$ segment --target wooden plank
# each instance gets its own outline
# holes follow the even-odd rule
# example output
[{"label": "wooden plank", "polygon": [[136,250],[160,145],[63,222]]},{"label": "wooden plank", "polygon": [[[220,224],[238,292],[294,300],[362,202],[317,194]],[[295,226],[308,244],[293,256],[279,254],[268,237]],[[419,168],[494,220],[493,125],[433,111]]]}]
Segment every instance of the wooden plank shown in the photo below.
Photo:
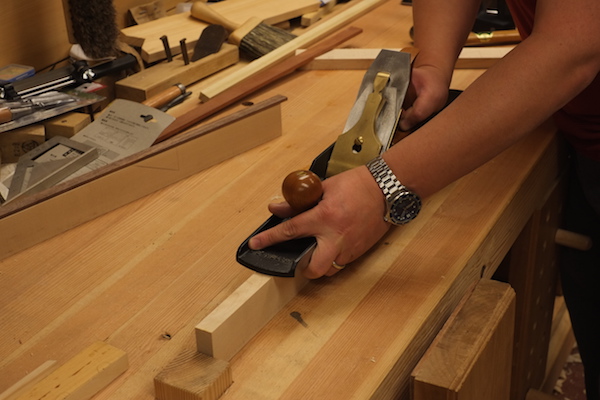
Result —
[{"label": "wooden plank", "polygon": [[195,327],[197,348],[199,352],[215,358],[228,361],[277,313],[297,294],[307,281],[300,274],[294,278],[283,278],[254,273],[250,277],[210,314]]},{"label": "wooden plank", "polygon": [[188,351],[182,353],[163,369],[154,379],[155,396],[159,400],[217,400],[225,392],[232,382],[231,370],[228,362],[216,359],[194,351]]},{"label": "wooden plank", "polygon": [[143,70],[115,83],[116,97],[141,102],[152,96],[157,94],[171,86],[180,83],[187,86],[200,80],[239,61],[239,51],[237,47],[233,45],[225,43],[218,53],[212,54],[194,62],[185,65],[181,57],[175,57],[172,62],[164,62]]},{"label": "wooden plank", "polygon": [[509,400],[515,305],[515,294],[509,284],[484,279],[475,288],[473,292],[449,319],[415,369],[412,373],[413,387],[413,400]]},{"label": "wooden plank", "polygon": [[139,153],[39,193],[0,208],[0,241],[2,245],[0,258],[6,257],[155,191],[281,135],[281,112],[280,103],[286,99],[282,96],[277,96],[215,121],[190,130]]},{"label": "wooden plank", "polygon": [[[306,70],[332,70],[355,69],[368,69],[381,50],[382,49],[350,48],[335,49],[317,58],[301,69]],[[513,47],[494,47],[464,48],[461,52],[454,68],[461,69],[477,69],[488,68],[498,60],[506,55]],[[296,51],[296,54],[305,50],[301,49]],[[401,49],[389,49],[398,51]]]},{"label": "wooden plank", "polygon": [[89,114],[76,112],[72,112],[65,115],[59,116],[44,122],[46,140],[48,140],[55,136],[62,136],[68,138],[70,138],[85,127],[91,123],[91,118]]},{"label": "wooden plank", "polygon": [[25,393],[18,397],[18,400],[86,400],[90,398],[128,369],[128,361],[126,353],[104,342],[96,342],[57,369]]},{"label": "wooden plank", "polygon": [[[179,54],[179,40],[186,37],[188,48],[193,48],[203,29],[209,25],[190,16],[190,12],[177,14],[139,25],[122,29],[122,39],[127,43],[133,46],[141,47],[141,56],[147,62],[154,62],[165,58],[166,56],[160,37],[166,34],[170,40],[172,54]],[[251,17],[255,16],[269,24],[275,24],[301,15],[306,12],[317,10],[319,6],[319,1],[313,0],[230,0],[223,2],[212,3],[211,7],[234,22],[241,24]]]}]

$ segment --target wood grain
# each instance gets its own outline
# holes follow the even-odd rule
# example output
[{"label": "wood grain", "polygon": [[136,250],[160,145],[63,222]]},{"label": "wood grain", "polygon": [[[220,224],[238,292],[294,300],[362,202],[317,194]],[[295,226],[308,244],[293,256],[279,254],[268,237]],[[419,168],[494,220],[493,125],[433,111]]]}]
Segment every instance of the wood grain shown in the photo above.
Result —
[{"label": "wood grain", "polygon": [[127,353],[104,342],[96,342],[83,350],[67,362],[61,365],[46,377],[18,397],[18,400],[35,400],[44,399],[51,400],[74,399],[88,400],[99,391],[124,372],[128,367]]},{"label": "wood grain", "polygon": [[3,244],[0,253],[0,258],[6,257],[155,191],[281,135],[281,113],[279,104],[286,99],[282,96],[276,96],[263,102],[207,124],[191,129],[177,137],[73,179],[62,183],[38,193],[18,199],[0,208],[0,237]]},{"label": "wood grain", "polygon": [[481,280],[448,320],[432,344],[412,373],[413,387],[413,400],[508,400],[510,392],[510,377],[514,329],[515,307],[515,294],[510,285],[496,281]]},{"label": "wood grain", "polygon": [[[341,132],[365,71],[302,71],[243,99],[256,103],[279,93],[289,99],[282,104],[282,136],[97,218],[0,261],[0,314],[7,329],[0,330],[0,392],[50,358],[63,363],[92,339],[105,340],[127,352],[131,367],[93,399],[155,399],[153,378],[179,354],[195,348],[194,327],[249,278],[252,272],[235,263],[235,249],[269,214],[266,203],[281,199],[280,182],[291,171],[308,167],[312,159],[332,143]],[[421,215],[407,228],[395,229],[362,258],[335,276],[310,283],[230,361],[233,382],[223,399],[258,398],[408,398],[407,376],[455,307],[474,282],[491,274],[528,218],[546,198],[544,190],[557,175],[557,143],[551,126],[544,126],[488,164],[428,199]],[[347,45],[365,48],[399,48],[410,44],[410,8],[392,0],[352,23],[364,31]],[[463,90],[481,71],[463,70],[455,73],[451,87]],[[140,186],[163,172],[155,165],[138,177]],[[301,314],[306,327],[290,315],[293,311]],[[71,207],[84,207],[91,199],[83,198]],[[184,113],[196,104],[188,102],[179,109]],[[133,190],[135,185],[119,186],[122,192]],[[96,207],[105,197],[97,197],[92,203]],[[43,225],[32,225],[37,230],[47,229]],[[41,219],[53,217],[47,212]]]}]

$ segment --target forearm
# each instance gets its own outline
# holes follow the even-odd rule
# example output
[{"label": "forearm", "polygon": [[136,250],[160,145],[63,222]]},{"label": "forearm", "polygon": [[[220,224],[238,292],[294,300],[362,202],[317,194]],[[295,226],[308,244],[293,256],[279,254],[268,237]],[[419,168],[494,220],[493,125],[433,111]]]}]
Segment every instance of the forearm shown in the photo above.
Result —
[{"label": "forearm", "polygon": [[479,78],[453,103],[425,126],[402,141],[388,151],[384,157],[392,169],[404,184],[424,197],[436,192],[489,160],[538,126],[590,83],[594,75],[595,61],[588,65],[581,65],[576,48],[559,56],[553,43],[533,35]]},{"label": "forearm", "polygon": [[449,0],[445,1],[433,0],[414,0],[413,5],[414,35],[414,44],[420,51],[415,63],[415,67],[426,66],[433,66],[443,72],[449,85],[456,59],[461,50],[475,19],[480,4],[480,0]]}]

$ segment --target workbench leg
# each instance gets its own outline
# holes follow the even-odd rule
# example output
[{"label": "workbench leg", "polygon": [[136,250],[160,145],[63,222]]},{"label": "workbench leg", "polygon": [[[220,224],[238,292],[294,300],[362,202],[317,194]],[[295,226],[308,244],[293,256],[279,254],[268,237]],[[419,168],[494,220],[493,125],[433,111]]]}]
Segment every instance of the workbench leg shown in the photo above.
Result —
[{"label": "workbench leg", "polygon": [[511,383],[511,400],[524,400],[529,388],[539,388],[543,386],[546,370],[547,356],[551,333],[553,309],[558,275],[557,261],[558,251],[554,241],[556,230],[560,226],[564,196],[564,183],[560,182],[552,191],[543,207],[534,213],[509,252],[506,261],[508,270],[506,278],[516,292],[516,312],[512,378]]},{"label": "workbench leg", "polygon": [[412,400],[508,400],[509,398],[515,310],[515,294],[510,285],[496,281],[483,279],[450,317],[412,373]]}]

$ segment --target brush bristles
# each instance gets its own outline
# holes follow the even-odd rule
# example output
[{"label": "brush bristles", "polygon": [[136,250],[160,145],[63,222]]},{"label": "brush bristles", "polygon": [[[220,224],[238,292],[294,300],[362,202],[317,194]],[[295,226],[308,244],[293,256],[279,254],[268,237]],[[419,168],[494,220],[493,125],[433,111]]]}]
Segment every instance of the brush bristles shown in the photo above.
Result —
[{"label": "brush bristles", "polygon": [[71,22],[74,38],[88,57],[95,59],[100,59],[114,56],[118,53],[116,43],[119,33],[116,23],[116,12],[112,0],[68,0]]},{"label": "brush bristles", "polygon": [[296,37],[296,36],[282,29],[261,23],[244,36],[240,43],[240,50],[253,59],[258,58],[287,43]]}]

